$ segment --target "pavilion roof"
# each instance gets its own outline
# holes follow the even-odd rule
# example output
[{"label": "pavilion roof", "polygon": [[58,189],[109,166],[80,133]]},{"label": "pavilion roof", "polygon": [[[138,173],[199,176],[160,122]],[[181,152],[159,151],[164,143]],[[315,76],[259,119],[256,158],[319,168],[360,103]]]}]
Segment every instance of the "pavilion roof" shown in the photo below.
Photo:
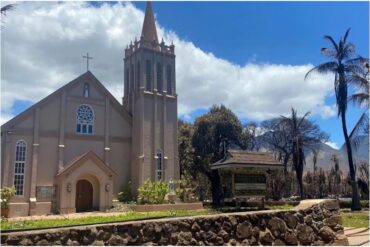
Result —
[{"label": "pavilion roof", "polygon": [[229,168],[238,167],[254,167],[259,168],[257,167],[264,168],[281,168],[284,166],[281,162],[277,161],[272,153],[266,152],[254,152],[239,150],[228,150],[226,157],[212,164],[211,165],[211,169]]}]

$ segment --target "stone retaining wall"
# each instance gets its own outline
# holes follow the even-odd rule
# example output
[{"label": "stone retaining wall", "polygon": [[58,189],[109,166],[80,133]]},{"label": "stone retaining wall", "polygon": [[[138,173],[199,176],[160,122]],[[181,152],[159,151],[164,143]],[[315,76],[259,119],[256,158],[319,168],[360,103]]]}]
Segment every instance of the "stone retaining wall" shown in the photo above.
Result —
[{"label": "stone retaining wall", "polygon": [[295,210],[267,211],[223,214],[210,216],[198,216],[186,218],[179,218],[120,223],[79,227],[72,227],[60,229],[42,230],[27,232],[3,233],[1,237],[1,243],[8,245],[241,245],[328,245],[348,245],[348,241],[344,234],[339,213],[339,206],[337,200],[324,200],[308,208]]}]

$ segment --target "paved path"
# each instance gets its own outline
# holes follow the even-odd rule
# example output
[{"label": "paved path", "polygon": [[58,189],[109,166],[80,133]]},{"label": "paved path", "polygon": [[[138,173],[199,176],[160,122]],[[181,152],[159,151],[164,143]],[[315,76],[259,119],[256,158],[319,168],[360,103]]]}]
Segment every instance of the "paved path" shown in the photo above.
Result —
[{"label": "paved path", "polygon": [[368,228],[359,228],[345,227],[344,230],[345,234],[347,237],[349,241],[350,246],[369,246],[369,241],[370,229]]}]

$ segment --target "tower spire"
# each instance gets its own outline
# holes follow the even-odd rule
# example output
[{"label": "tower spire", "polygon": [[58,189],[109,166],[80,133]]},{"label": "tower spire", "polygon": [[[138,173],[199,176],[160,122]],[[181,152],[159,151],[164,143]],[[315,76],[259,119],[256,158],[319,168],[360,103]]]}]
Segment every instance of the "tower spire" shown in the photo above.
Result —
[{"label": "tower spire", "polygon": [[151,1],[147,1],[145,16],[143,25],[142,32],[141,36],[143,37],[145,41],[153,42],[154,40],[157,44],[158,42],[157,32],[156,30],[155,21],[153,12],[152,5]]}]

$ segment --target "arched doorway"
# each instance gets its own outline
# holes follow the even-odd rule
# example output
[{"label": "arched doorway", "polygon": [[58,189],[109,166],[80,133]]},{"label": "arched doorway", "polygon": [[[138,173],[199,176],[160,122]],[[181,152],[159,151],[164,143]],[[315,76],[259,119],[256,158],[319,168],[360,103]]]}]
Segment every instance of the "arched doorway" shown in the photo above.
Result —
[{"label": "arched doorway", "polygon": [[76,202],[75,204],[76,208],[76,212],[80,212],[92,210],[93,208],[93,188],[92,184],[88,181],[84,179],[78,181],[76,185]]}]

